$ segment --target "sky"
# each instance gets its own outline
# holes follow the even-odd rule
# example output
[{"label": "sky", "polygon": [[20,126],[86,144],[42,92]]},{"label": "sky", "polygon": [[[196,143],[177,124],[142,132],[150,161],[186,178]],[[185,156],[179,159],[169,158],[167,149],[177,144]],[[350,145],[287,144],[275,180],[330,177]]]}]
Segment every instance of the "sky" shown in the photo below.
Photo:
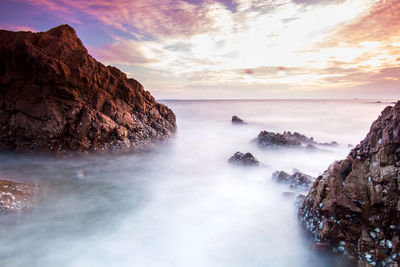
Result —
[{"label": "sky", "polygon": [[61,24],[69,24],[74,28],[91,55],[104,64],[115,66],[139,81],[158,99],[269,99],[302,98],[377,98],[400,99],[400,0],[214,0],[86,0],[0,0],[0,28],[15,31],[45,31]]}]

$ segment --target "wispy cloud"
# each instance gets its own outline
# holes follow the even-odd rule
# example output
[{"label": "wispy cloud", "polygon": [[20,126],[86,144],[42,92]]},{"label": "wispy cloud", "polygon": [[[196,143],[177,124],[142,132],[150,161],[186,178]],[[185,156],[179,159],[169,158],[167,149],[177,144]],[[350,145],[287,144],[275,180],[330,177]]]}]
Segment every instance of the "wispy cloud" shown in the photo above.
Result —
[{"label": "wispy cloud", "polygon": [[[225,94],[231,87],[256,88],[255,92],[290,94],[294,91],[322,91],[335,96],[337,88],[358,88],[381,84],[394,91],[399,80],[400,40],[400,2],[396,0],[279,0],[275,1],[265,0],[128,0],[90,0],[86,1],[70,0],[15,0],[45,9],[58,15],[64,20],[80,23],[82,14],[89,17],[112,34],[113,43],[95,47],[89,47],[89,51],[97,58],[107,64],[117,65],[143,82],[155,92],[177,92],[181,95],[201,92],[197,90],[191,91],[194,87],[221,88],[221,94]],[[237,94],[236,88],[232,93]]]}]

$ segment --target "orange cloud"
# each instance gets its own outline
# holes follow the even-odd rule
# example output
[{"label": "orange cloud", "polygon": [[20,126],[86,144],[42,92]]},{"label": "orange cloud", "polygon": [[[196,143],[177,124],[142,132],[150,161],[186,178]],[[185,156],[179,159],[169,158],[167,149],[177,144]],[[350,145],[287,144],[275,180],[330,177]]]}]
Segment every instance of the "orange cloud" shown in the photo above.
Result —
[{"label": "orange cloud", "polygon": [[384,0],[375,5],[367,14],[348,24],[343,26],[336,30],[334,34],[327,39],[321,46],[335,46],[344,44],[347,45],[356,45],[365,42],[389,42],[395,38],[399,38],[400,34],[400,1],[396,0]]}]

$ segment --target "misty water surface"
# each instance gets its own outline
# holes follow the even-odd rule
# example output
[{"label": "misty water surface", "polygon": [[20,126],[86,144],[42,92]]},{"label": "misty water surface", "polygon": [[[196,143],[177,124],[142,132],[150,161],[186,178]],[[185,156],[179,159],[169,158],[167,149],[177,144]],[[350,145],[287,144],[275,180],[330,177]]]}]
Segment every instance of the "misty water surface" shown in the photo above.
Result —
[{"label": "misty water surface", "polygon": [[[5,179],[38,183],[45,190],[43,199],[32,212],[17,216],[0,217],[0,266],[9,267],[97,266],[174,267],[205,266],[209,267],[262,266],[335,266],[336,259],[317,254],[310,246],[297,221],[297,212],[293,200],[281,195],[289,189],[270,180],[272,172],[279,170],[290,172],[295,168],[314,176],[320,174],[334,161],[345,157],[349,151],[348,144],[357,144],[366,134],[372,122],[388,103],[376,103],[372,101],[306,101],[283,100],[279,101],[164,101],[177,114],[178,132],[170,142],[151,152],[114,156],[90,156],[82,158],[61,159],[0,153],[0,177]],[[256,137],[260,130],[278,131],[298,131],[322,142],[338,141],[341,146],[315,151],[294,149],[260,150],[249,141]],[[264,165],[258,168],[244,169],[230,166],[226,160],[237,151],[250,152]],[[235,127],[230,123],[231,115],[237,115],[249,123],[245,126]]]}]

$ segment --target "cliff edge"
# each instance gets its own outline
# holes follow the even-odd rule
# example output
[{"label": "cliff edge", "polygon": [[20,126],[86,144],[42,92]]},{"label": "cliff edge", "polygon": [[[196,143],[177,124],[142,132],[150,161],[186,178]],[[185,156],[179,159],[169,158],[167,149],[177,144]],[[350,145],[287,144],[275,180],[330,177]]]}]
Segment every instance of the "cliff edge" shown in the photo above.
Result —
[{"label": "cliff edge", "polygon": [[164,140],[172,135],[176,128],[175,115],[168,107],[155,101],[149,92],[145,91],[142,85],[134,79],[129,78],[117,68],[110,66],[105,66],[90,56],[73,28],[67,25],[62,25],[45,32],[36,33],[28,32],[15,32],[0,30],[0,149],[16,151],[59,152],[75,151],[80,152],[111,150],[125,151],[140,149]]},{"label": "cliff edge", "polygon": [[373,122],[369,132],[363,141],[350,152],[346,159],[334,162],[315,182],[307,195],[299,212],[301,222],[313,236],[315,241],[335,252],[349,255],[354,261],[371,266],[399,266],[400,258],[400,200],[399,196],[400,186],[399,174],[400,170],[400,100],[395,105],[386,107],[376,121]]}]

